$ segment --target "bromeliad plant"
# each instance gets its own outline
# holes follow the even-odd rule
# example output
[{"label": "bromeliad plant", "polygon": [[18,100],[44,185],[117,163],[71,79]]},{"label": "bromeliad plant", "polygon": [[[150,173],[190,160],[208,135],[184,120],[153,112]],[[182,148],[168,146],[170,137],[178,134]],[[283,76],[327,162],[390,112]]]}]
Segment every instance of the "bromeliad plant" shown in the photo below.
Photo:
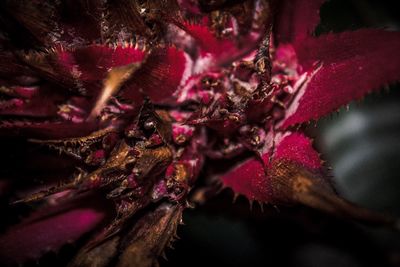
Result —
[{"label": "bromeliad plant", "polygon": [[[184,209],[195,202],[204,200],[222,187],[228,187],[252,201],[277,205],[305,205],[336,215],[378,225],[395,225],[396,220],[356,206],[342,199],[335,193],[318,153],[313,149],[311,140],[303,134],[304,124],[336,110],[347,103],[400,78],[400,33],[371,29],[317,36],[311,34],[319,21],[320,0],[269,1],[265,0],[229,1],[196,1],[180,0],[146,1],[106,0],[67,1],[5,1],[1,3],[0,104],[2,145],[12,159],[3,159],[2,174],[2,194],[14,199],[10,207],[29,206],[33,211],[23,219],[7,229],[0,237],[0,252],[3,264],[17,264],[40,258],[46,251],[57,251],[68,242],[75,242],[84,235],[88,241],[69,266],[153,266],[164,249],[173,239]],[[209,171],[217,159],[226,163],[223,174]]]}]

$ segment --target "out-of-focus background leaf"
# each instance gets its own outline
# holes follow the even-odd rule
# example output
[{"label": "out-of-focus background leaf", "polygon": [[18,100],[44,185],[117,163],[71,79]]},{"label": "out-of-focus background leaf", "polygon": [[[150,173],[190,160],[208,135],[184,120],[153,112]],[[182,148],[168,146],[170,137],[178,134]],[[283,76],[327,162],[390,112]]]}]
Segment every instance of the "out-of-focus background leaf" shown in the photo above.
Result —
[{"label": "out-of-focus background leaf", "polygon": [[[257,205],[250,212],[247,200],[240,199],[232,206],[232,194],[225,190],[221,195],[202,207],[187,212],[184,217],[185,225],[177,231],[182,240],[175,243],[176,250],[167,250],[168,261],[162,261],[160,266],[270,266],[323,267],[400,266],[400,234],[389,230],[370,228],[354,223],[332,218],[309,209],[279,207],[279,210],[272,207],[266,207],[263,213]],[[310,135],[316,137],[316,145],[333,169],[332,173],[339,193],[350,200],[372,209],[400,216],[400,85],[392,85],[381,92],[370,95],[363,100],[351,104],[349,110],[343,109],[337,113],[320,121],[316,126],[309,129]],[[332,0],[326,2],[321,9],[321,23],[317,29],[317,34],[331,31],[336,32],[364,27],[381,27],[399,30],[400,20],[398,1],[356,0]]]}]

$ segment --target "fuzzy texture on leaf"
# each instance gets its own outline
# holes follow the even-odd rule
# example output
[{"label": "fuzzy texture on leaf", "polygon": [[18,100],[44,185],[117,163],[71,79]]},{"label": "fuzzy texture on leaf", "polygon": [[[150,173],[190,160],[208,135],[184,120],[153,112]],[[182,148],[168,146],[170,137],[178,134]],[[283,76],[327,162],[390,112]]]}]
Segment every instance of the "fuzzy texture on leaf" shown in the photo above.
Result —
[{"label": "fuzzy texture on leaf", "polygon": [[312,146],[312,141],[301,133],[286,133],[288,134],[276,138],[275,148],[270,159],[270,151],[265,151],[261,157],[262,161],[256,158],[249,159],[236,168],[230,171],[221,177],[224,185],[233,189],[235,193],[241,194],[252,200],[270,203],[275,201],[271,186],[274,178],[270,176],[270,167],[274,165],[274,163],[281,161],[289,161],[312,171],[321,171],[322,166],[318,154]]},{"label": "fuzzy texture on leaf", "polygon": [[323,35],[317,38],[309,38],[296,45],[297,59],[305,71],[312,71],[317,61],[321,66],[308,83],[303,87],[294,104],[295,108],[290,106],[282,125],[282,129],[292,125],[317,119],[337,109],[355,99],[359,99],[367,93],[379,89],[385,85],[398,81],[400,70],[400,50],[400,33],[366,29],[344,33]]},{"label": "fuzzy texture on leaf", "polygon": [[185,81],[191,73],[192,69],[192,63],[190,58],[186,54],[186,53],[174,47],[170,47],[166,48],[161,48],[153,50],[144,64],[138,71],[134,73],[133,77],[127,82],[126,87],[121,94],[125,98],[133,100],[141,99],[144,96],[148,96],[150,100],[156,103],[162,102],[170,99],[179,86],[184,84]]}]

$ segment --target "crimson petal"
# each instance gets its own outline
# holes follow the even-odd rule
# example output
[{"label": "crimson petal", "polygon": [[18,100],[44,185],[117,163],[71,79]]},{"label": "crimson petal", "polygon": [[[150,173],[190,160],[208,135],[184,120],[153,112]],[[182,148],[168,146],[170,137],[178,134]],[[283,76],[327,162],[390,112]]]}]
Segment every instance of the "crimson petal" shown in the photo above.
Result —
[{"label": "crimson petal", "polygon": [[398,81],[400,77],[400,33],[372,29],[336,34],[329,34],[305,40],[296,48],[299,61],[305,70],[310,70],[316,61],[320,61],[322,65],[300,91],[297,97],[288,111],[286,117],[282,123],[282,128],[316,119],[331,112],[352,100],[360,98],[370,91],[379,89],[384,85]]}]

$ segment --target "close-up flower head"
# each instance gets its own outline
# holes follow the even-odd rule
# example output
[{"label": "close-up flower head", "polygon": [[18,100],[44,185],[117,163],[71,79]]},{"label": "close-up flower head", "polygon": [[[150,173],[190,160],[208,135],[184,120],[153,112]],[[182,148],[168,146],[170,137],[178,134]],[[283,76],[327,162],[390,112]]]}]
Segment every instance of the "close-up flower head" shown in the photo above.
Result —
[{"label": "close-up flower head", "polygon": [[[397,266],[400,262],[400,213],[386,208],[390,200],[377,207],[358,200],[363,192],[365,198],[378,199],[400,194],[399,183],[385,186],[392,189],[373,191],[380,183],[367,177],[376,170],[398,170],[400,155],[398,123],[399,96],[392,92],[400,78],[400,35],[395,17],[390,25],[382,22],[392,15],[376,15],[391,6],[359,0],[348,1],[341,10],[338,1],[308,0],[64,0],[54,1],[24,0],[5,0],[0,2],[0,145],[1,149],[0,188],[0,266],[119,266],[248,266]],[[379,166],[366,160],[373,143],[365,142],[357,148],[358,142],[377,132],[365,130],[372,117],[387,137],[381,137],[392,150],[391,158],[377,148],[373,162],[381,161]],[[389,95],[383,104],[350,108],[348,115],[343,115],[342,109],[355,100],[359,103],[370,93],[375,92],[367,101],[373,102],[377,91],[384,95],[385,87]],[[271,249],[278,251],[279,257],[262,257]],[[378,107],[393,107],[391,112],[379,113]],[[335,264],[329,265],[320,260],[324,257]],[[339,111],[339,120],[328,116]],[[338,141],[354,137],[344,145]],[[396,208],[400,203],[398,199],[390,204]],[[385,176],[384,172],[376,172],[375,176]],[[357,137],[349,136],[362,129]],[[386,244],[384,235],[392,237]],[[354,24],[355,18],[364,23]],[[370,171],[356,172],[356,168]]]}]

